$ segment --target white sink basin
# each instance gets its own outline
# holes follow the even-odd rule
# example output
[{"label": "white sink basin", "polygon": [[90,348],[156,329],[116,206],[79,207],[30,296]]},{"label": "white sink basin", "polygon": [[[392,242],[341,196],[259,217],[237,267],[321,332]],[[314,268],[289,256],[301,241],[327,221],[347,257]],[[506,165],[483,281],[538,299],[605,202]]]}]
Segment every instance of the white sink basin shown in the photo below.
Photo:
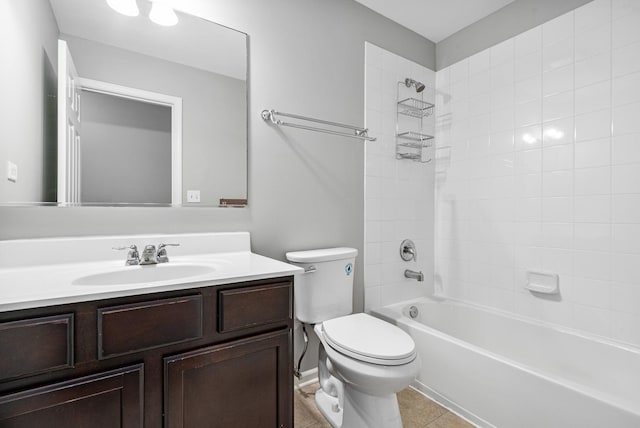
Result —
[{"label": "white sink basin", "polygon": [[191,264],[172,264],[170,262],[166,264],[162,264],[138,266],[129,266],[116,270],[89,275],[77,278],[72,283],[73,285],[94,286],[127,285],[141,283],[149,283],[173,280],[198,276],[210,273],[215,271],[214,267],[209,265]]}]

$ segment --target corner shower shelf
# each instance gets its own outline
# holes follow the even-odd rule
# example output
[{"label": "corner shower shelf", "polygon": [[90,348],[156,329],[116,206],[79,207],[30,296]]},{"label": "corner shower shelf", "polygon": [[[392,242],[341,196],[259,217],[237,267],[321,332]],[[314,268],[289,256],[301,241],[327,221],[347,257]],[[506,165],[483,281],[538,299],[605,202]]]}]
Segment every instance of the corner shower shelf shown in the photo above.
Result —
[{"label": "corner shower shelf", "polygon": [[421,118],[429,116],[433,114],[434,104],[414,98],[409,97],[398,102],[398,113],[404,115],[417,118]]}]

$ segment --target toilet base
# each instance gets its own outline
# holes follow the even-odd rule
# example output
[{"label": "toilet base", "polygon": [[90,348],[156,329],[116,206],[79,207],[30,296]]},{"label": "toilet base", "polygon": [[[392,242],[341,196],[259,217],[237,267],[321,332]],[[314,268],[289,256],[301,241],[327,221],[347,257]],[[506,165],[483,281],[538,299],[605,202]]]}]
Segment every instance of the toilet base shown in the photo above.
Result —
[{"label": "toilet base", "polygon": [[350,388],[345,384],[344,393],[344,408],[340,408],[338,398],[330,395],[319,389],[315,395],[315,400],[319,410],[333,428],[403,428],[396,394],[391,394],[383,397],[368,395]]}]

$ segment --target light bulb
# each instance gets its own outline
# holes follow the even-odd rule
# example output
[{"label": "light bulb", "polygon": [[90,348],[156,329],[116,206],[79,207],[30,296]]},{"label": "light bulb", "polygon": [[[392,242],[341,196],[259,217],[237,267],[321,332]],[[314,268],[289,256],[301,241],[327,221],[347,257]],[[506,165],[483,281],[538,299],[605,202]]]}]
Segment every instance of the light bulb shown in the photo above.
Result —
[{"label": "light bulb", "polygon": [[139,16],[139,10],[137,5],[136,0],[107,0],[107,4],[113,9],[119,13],[128,16]]},{"label": "light bulb", "polygon": [[174,10],[170,6],[165,3],[161,1],[152,1],[152,6],[151,10],[149,14],[149,18],[155,23],[159,25],[166,26],[172,26],[178,24],[178,18]]}]

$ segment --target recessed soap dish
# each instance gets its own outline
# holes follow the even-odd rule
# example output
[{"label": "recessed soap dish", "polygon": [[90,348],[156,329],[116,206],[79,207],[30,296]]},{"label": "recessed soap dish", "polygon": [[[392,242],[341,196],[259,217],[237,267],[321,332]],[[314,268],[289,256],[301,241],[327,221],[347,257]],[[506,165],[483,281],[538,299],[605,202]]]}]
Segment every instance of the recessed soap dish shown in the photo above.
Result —
[{"label": "recessed soap dish", "polygon": [[559,294],[559,275],[554,273],[542,272],[526,271],[526,279],[525,288],[533,292],[545,294]]}]

